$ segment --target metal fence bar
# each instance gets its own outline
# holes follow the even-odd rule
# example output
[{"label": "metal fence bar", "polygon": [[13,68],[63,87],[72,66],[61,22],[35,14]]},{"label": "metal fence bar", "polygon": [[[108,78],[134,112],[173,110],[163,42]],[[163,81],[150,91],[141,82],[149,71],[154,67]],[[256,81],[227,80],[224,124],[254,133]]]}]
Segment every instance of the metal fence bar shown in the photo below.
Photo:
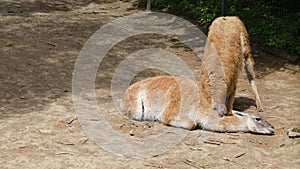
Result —
[{"label": "metal fence bar", "polygon": [[147,0],[147,11],[151,11],[151,0]]}]

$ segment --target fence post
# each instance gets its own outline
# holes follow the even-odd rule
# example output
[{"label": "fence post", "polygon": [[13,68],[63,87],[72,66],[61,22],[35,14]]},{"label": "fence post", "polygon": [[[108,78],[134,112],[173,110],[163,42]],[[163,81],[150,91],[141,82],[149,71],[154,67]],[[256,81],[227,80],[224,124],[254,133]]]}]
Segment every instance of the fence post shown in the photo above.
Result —
[{"label": "fence post", "polygon": [[147,0],[147,10],[148,12],[151,11],[151,0]]},{"label": "fence post", "polygon": [[227,0],[222,0],[222,16],[226,16],[227,14]]}]

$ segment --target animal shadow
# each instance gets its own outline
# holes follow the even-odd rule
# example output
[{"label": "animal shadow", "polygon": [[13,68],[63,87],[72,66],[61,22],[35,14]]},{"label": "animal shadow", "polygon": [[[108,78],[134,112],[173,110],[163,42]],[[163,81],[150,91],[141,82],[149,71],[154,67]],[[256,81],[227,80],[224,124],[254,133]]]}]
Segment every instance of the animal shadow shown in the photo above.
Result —
[{"label": "animal shadow", "polygon": [[234,103],[233,105],[233,109],[239,111],[244,111],[248,109],[252,106],[255,106],[256,108],[256,103],[254,99],[246,97],[235,97]]}]

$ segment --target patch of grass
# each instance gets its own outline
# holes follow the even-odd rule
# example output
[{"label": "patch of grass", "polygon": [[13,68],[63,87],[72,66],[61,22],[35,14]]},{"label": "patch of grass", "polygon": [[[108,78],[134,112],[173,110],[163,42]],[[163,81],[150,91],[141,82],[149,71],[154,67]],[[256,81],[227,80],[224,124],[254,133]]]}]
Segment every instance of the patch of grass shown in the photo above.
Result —
[{"label": "patch of grass", "polygon": [[295,132],[296,132],[300,133],[300,129],[298,128],[294,128],[290,131]]},{"label": "patch of grass", "polygon": [[[240,17],[243,21],[250,35],[250,37],[261,44],[268,46],[287,50],[300,55],[300,22],[298,18],[300,17],[300,7],[298,0],[293,0],[287,1],[283,0],[273,1],[233,0],[227,0],[227,7],[228,15],[235,15]],[[198,20],[207,28],[215,18],[221,15],[222,7],[222,0],[151,0],[153,9],[161,9],[168,8],[171,13],[185,16],[191,19]],[[145,6],[148,0],[139,0],[142,5]]]}]

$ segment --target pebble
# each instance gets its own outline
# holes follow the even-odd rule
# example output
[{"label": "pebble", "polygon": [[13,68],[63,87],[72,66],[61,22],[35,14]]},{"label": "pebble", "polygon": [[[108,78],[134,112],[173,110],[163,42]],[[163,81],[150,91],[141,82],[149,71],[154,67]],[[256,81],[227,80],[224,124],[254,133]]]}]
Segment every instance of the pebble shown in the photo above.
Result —
[{"label": "pebble", "polygon": [[288,132],[288,134],[289,138],[293,138],[300,137],[300,132],[295,132],[291,130],[293,129],[289,129]]}]

